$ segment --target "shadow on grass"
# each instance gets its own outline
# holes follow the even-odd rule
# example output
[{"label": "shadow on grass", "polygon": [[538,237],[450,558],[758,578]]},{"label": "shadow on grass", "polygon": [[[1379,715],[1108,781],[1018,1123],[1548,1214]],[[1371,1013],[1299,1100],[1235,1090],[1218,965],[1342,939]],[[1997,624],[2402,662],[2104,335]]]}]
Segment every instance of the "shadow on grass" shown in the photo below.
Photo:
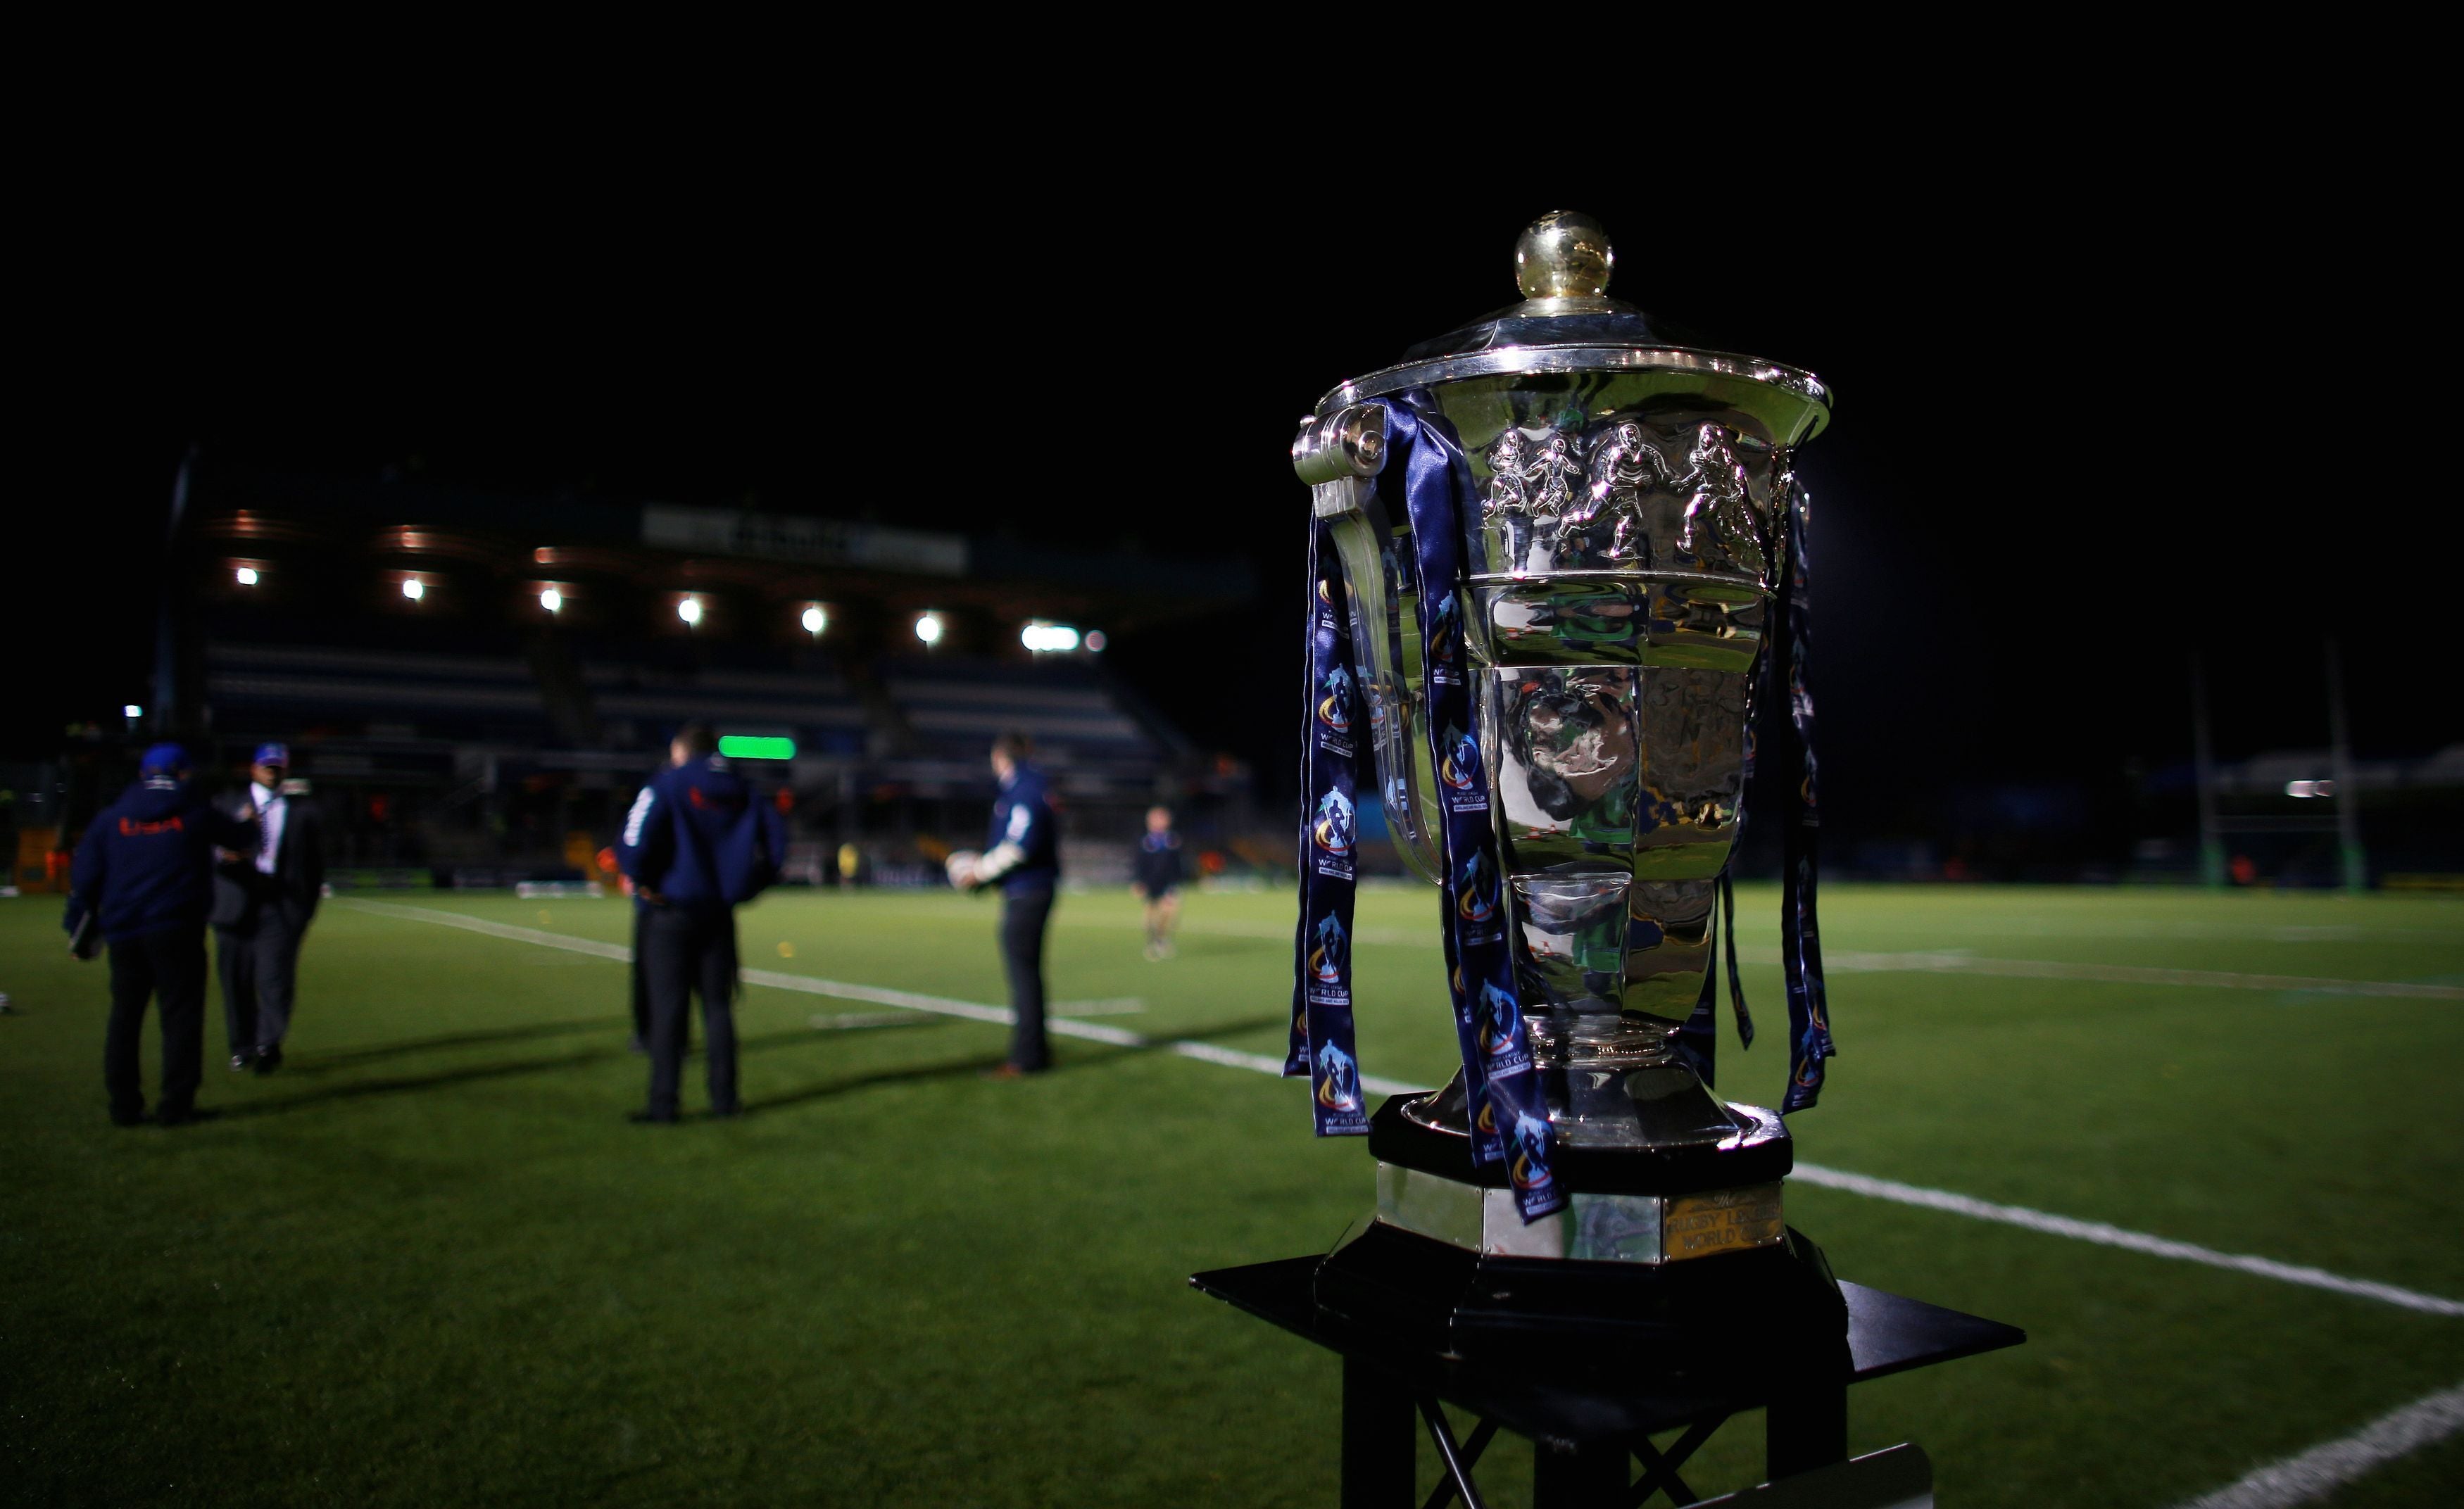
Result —
[{"label": "shadow on grass", "polygon": [[960,1061],[884,1070],[835,1081],[823,1082],[779,1094],[768,1095],[747,1103],[742,1114],[751,1117],[815,1103],[874,1087],[981,1074],[1006,1061],[1001,1055],[973,1056]]},{"label": "shadow on grass", "polygon": [[[631,1058],[647,1066],[647,1061],[620,1047],[589,1048],[552,1058],[466,1066],[430,1073],[363,1080],[267,1101],[247,1103],[223,1109],[226,1119],[260,1117],[379,1096],[409,1093],[585,1067]],[[840,1034],[806,1027],[737,1037],[738,1056],[781,1048],[840,1040]],[[536,1031],[509,1031],[502,1037],[515,1039],[611,1026],[602,1017],[585,1024],[552,1024]],[[687,1061],[704,1057],[698,1046],[688,1051]],[[432,1047],[459,1040],[439,1039],[419,1045]],[[484,1035],[468,1035],[474,1041],[498,1040]],[[404,1044],[392,1051],[410,1051],[411,1045]]]},{"label": "shadow on grass", "polygon": [[[222,1119],[238,1121],[366,1099],[585,1068],[634,1057],[626,1048],[588,1048],[551,1058],[465,1066],[428,1074],[392,1076],[313,1089],[304,1093],[221,1108]],[[747,1107],[748,1113],[805,1104],[873,1086],[981,1072],[1003,1061],[995,1056],[887,1070],[822,1083],[762,1099]],[[1091,1045],[1093,1052],[1073,1051],[1053,1072],[1095,1068],[1135,1056],[1168,1050],[1174,1041],[1228,1037],[1285,1025],[1281,1014],[1227,1023],[1132,1045]],[[804,1027],[738,1037],[738,1056],[843,1040],[838,1033]],[[605,1018],[583,1023],[542,1024],[537,1028],[395,1045],[383,1052],[404,1052],[465,1041],[492,1041],[608,1027]],[[698,1047],[688,1053],[688,1060],[703,1057]]]},{"label": "shadow on grass", "polygon": [[274,1115],[374,1097],[433,1089],[588,1066],[627,1056],[623,1049],[590,1049],[551,1059],[472,1066],[429,1074],[365,1080],[275,1100],[248,1103],[224,1108],[224,1119],[234,1120]]},{"label": "shadow on grass", "polygon": [[533,1039],[596,1031],[609,1031],[623,1024],[623,1017],[606,1016],[421,1039],[319,1054],[285,1064],[289,1073],[306,1078],[381,1060],[432,1051]]},{"label": "shadow on grass", "polygon": [[[822,1101],[871,1087],[983,1073],[1006,1061],[1004,1056],[987,1056],[941,1063],[886,1070],[814,1084],[747,1103],[743,1113],[748,1116]],[[1079,1052],[1075,1043],[1067,1057],[1056,1061],[1049,1073],[1062,1074],[1106,1066],[1129,1058],[1169,1050],[1174,1041],[1226,1037],[1285,1025],[1288,1018],[1281,1014],[1223,1024],[1130,1045],[1088,1044],[1096,1052]]]}]

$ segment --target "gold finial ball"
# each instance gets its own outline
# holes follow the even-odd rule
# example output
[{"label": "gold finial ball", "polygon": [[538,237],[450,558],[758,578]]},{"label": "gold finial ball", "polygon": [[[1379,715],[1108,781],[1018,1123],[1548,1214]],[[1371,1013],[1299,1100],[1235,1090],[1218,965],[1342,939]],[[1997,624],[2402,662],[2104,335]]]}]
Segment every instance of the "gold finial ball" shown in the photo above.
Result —
[{"label": "gold finial ball", "polygon": [[1609,284],[1615,258],[1605,229],[1596,220],[1580,212],[1558,210],[1540,216],[1519,236],[1514,252],[1519,288],[1527,298],[1600,295]]}]

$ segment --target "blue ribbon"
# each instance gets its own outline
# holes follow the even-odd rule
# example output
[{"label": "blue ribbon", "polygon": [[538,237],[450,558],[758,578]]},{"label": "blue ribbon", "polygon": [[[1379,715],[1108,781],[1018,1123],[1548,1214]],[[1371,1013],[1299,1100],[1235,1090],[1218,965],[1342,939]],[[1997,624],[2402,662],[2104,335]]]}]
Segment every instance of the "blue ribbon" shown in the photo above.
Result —
[{"label": "blue ribbon", "polygon": [[1829,1026],[1816,913],[1819,820],[1815,710],[1808,676],[1812,609],[1809,587],[1808,492],[1798,483],[1786,500],[1788,535],[1787,568],[1776,608],[1774,637],[1781,659],[1774,681],[1788,700],[1788,725],[1793,735],[1790,812],[1784,835],[1782,949],[1792,1040],[1791,1080],[1780,1108],[1784,1114],[1815,1105],[1825,1079],[1824,1061],[1837,1055]]},{"label": "blue ribbon", "polygon": [[1304,711],[1307,726],[1301,785],[1306,797],[1299,851],[1301,911],[1296,938],[1292,1024],[1284,1075],[1310,1078],[1313,1123],[1316,1135],[1365,1135],[1370,1126],[1356,1051],[1352,991],[1352,952],[1358,837],[1356,799],[1359,746],[1367,734],[1350,629],[1351,608],[1330,530],[1321,522],[1311,532]]},{"label": "blue ribbon", "polygon": [[1568,1198],[1553,1175],[1554,1140],[1520,1002],[1483,759],[1479,713],[1463,632],[1466,611],[1461,561],[1465,521],[1478,515],[1471,471],[1453,429],[1421,394],[1382,402],[1389,415],[1389,464],[1377,480],[1382,490],[1399,483],[1412,534],[1427,692],[1424,721],[1441,815],[1441,904],[1448,970],[1471,1116],[1472,1150],[1476,1163],[1504,1163],[1518,1212],[1527,1222],[1564,1208]]}]

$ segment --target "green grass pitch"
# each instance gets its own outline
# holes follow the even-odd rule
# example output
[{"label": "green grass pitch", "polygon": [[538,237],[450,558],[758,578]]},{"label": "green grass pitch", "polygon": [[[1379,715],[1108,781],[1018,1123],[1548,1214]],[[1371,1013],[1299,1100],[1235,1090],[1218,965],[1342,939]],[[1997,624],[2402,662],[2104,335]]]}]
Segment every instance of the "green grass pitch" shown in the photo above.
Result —
[{"label": "green grass pitch", "polygon": [[[208,1125],[112,1129],[99,1084],[106,976],[61,952],[55,897],[0,901],[0,1502],[28,1503],[1301,1505],[1333,1501],[1336,1373],[1331,1358],[1184,1288],[1190,1271],[1325,1249],[1371,1201],[1371,1166],[1358,1141],[1310,1139],[1302,1085],[1171,1054],[1062,1039],[1059,1073],[1022,1085],[983,1083],[1003,1030],[929,1016],[859,1030],[816,1030],[813,1017],[882,1008],[749,985],[739,1007],[746,1118],[634,1128],[645,1063],[628,1053],[620,963],[331,904],[309,935],[289,1066],[262,1081],[223,1069],[219,999],[209,1014]],[[2464,1299],[2464,1001],[1870,968],[1833,976],[1839,1057],[1823,1105],[1793,1120],[1800,1160]],[[2028,1346],[1859,1387],[1850,1397],[1857,1451],[1914,1437],[1932,1454],[1947,1505],[2175,1504],[2464,1380],[2464,1321],[1797,1183],[1789,1212],[1846,1277],[2026,1326]],[[1825,895],[1831,950],[2464,984],[2464,904],[2430,898],[1837,886]],[[1091,1020],[1279,1055],[1288,1001],[1289,901],[1276,894],[1192,895],[1177,959],[1143,962],[1133,900],[1101,890],[1063,898],[1051,948],[1056,999],[1144,1003]],[[746,966],[997,1004],[992,903],[948,895],[777,892],[740,916]],[[1430,896],[1382,889],[1363,894],[1357,959],[1366,1071],[1433,1084],[1452,1067]],[[399,892],[380,898],[611,943],[628,934],[622,902]],[[2452,1437],[2343,1489],[2340,1506],[2452,1503],[2464,1477],[2464,1438]],[[1785,1072],[1777,969],[1748,966],[1763,1046],[1723,1045],[1723,1091],[1770,1104]],[[1741,1417],[1686,1472],[1705,1493],[1757,1479],[1760,1422]],[[1492,1504],[1524,1502],[1529,1451],[1502,1441],[1481,1470]],[[1769,951],[1776,896],[1744,890],[1745,944]]]}]

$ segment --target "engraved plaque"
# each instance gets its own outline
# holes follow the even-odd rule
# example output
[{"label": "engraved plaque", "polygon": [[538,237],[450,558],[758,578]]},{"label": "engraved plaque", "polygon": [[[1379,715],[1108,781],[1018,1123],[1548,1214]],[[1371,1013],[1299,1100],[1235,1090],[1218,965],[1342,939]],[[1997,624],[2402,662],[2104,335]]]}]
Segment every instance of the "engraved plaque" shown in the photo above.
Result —
[{"label": "engraved plaque", "polygon": [[1664,1219],[1664,1246],[1666,1260],[1673,1261],[1778,1243],[1784,1234],[1780,1184],[1771,1183],[1670,1198]]}]

